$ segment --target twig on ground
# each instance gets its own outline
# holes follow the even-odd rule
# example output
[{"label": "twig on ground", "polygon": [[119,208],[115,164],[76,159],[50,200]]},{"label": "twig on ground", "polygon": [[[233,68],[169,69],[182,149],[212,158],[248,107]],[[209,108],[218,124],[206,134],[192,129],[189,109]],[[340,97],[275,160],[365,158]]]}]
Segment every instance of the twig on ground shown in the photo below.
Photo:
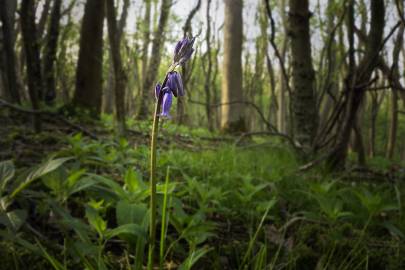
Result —
[{"label": "twig on ground", "polygon": [[64,117],[55,112],[38,110],[33,110],[21,107],[10,103],[4,100],[0,99],[0,107],[5,107],[22,113],[29,114],[35,114],[40,115],[51,116],[55,118],[78,131],[91,138],[97,140],[98,138],[95,134],[89,131],[83,127],[70,121]]}]

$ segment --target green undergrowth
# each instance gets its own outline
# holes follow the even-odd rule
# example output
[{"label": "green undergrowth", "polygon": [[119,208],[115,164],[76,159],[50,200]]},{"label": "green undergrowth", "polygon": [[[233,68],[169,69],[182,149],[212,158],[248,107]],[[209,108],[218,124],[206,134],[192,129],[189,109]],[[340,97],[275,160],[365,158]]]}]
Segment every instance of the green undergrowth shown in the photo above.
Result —
[{"label": "green undergrowth", "polygon": [[[214,137],[205,130],[190,131],[186,128],[165,124],[165,133],[159,140],[166,139],[170,142],[158,150],[158,235],[156,267],[167,269],[405,269],[404,246],[405,221],[403,202],[405,189],[402,181],[374,183],[352,181],[314,171],[303,173],[298,171],[299,165],[289,147],[276,141],[254,147],[255,140],[249,142],[248,146],[236,147],[231,141],[212,146],[209,140],[204,142],[206,148],[180,148],[173,136],[180,134],[192,140],[196,137]],[[1,269],[142,269],[146,262],[145,249],[147,245],[148,211],[148,176],[149,146],[142,144],[135,144],[123,139],[107,139],[93,140],[78,134],[64,137],[60,149],[51,152],[33,166],[24,165],[15,159],[0,162],[0,247]],[[135,129],[147,132],[149,124],[129,123]]]}]

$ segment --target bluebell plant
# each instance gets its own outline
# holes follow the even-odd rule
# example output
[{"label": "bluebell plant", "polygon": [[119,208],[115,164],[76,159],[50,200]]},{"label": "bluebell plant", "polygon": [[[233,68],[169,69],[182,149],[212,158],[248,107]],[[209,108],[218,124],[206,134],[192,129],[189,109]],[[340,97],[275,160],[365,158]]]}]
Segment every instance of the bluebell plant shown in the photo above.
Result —
[{"label": "bluebell plant", "polygon": [[191,57],[194,51],[193,46],[196,37],[191,38],[185,37],[175,45],[173,61],[167,73],[166,74],[162,84],[157,83],[154,90],[156,99],[151,138],[150,175],[150,213],[149,236],[148,265],[148,269],[153,270],[154,252],[156,233],[156,153],[159,122],[160,117],[165,118],[171,118],[169,113],[172,104],[173,96],[177,97],[182,96],[185,94],[181,76],[179,72],[176,71],[176,68],[186,63]]}]

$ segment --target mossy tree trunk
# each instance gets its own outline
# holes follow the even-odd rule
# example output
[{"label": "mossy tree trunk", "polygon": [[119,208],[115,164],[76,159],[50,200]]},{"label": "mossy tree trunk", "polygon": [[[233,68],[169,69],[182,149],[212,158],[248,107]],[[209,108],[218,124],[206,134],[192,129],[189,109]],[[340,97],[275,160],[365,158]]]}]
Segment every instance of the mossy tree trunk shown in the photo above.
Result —
[{"label": "mossy tree trunk", "polygon": [[310,32],[310,20],[311,14],[309,10],[309,5],[308,0],[290,0],[289,21],[289,34],[291,46],[292,74],[292,86],[293,92],[292,101],[292,105],[294,117],[294,132],[296,140],[300,143],[304,151],[308,154],[312,152],[312,144],[317,130],[318,116],[316,105],[316,94],[314,89],[315,83],[315,75],[312,63]]}]

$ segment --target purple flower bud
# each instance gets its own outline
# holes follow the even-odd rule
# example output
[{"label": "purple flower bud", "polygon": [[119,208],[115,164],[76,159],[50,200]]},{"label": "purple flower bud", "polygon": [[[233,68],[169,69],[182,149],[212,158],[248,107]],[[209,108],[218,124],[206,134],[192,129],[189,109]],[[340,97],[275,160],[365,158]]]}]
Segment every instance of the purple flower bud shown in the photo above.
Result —
[{"label": "purple flower bud", "polygon": [[190,39],[191,38],[186,37],[181,41],[180,41],[176,44],[174,58],[174,62],[179,64],[183,64],[190,59],[191,56],[194,50],[193,47],[192,49],[195,39],[195,37]]},{"label": "purple flower bud", "polygon": [[179,51],[182,45],[182,41],[178,41],[178,43],[176,45],[174,52],[175,55],[178,54]]},{"label": "purple flower bud", "polygon": [[155,87],[155,96],[156,100],[158,100],[160,91],[161,89],[161,84],[159,83],[157,83]]},{"label": "purple flower bud", "polygon": [[164,93],[163,100],[162,108],[162,112],[160,116],[166,118],[171,118],[170,114],[169,113],[172,103],[172,90],[171,92],[167,87],[163,88]]}]

